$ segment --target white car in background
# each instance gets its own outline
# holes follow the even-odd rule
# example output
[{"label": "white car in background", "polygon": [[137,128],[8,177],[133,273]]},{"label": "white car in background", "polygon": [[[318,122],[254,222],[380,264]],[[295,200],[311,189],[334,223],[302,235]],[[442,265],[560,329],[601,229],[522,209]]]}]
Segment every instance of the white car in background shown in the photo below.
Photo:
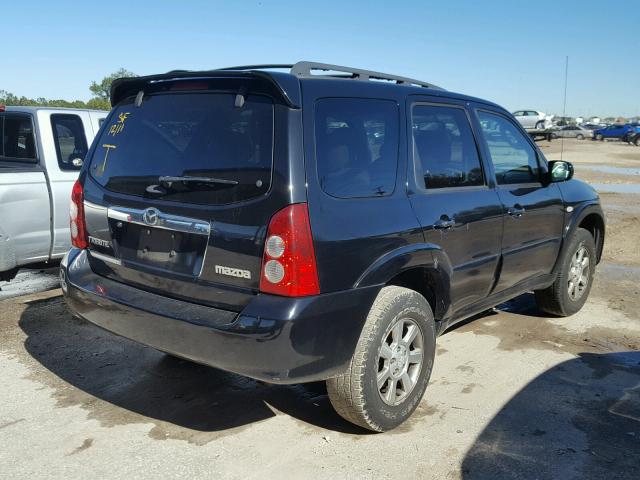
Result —
[{"label": "white car in background", "polygon": [[0,105],[0,281],[9,280],[15,276],[20,267],[45,265],[61,259],[71,246],[70,239],[69,208],[72,186],[76,179],[90,145],[108,113],[104,111],[42,107],[16,107]]},{"label": "white car in background", "polygon": [[519,123],[526,129],[530,129],[543,130],[551,127],[553,115],[548,115],[544,112],[531,110],[521,110],[513,113],[514,116]]}]

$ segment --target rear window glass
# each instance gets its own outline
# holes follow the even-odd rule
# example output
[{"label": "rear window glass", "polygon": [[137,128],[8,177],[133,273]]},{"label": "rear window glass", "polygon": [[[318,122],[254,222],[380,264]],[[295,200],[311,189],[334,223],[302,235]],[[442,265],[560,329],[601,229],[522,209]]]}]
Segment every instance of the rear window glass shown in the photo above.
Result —
[{"label": "rear window glass", "polygon": [[[135,195],[161,195],[163,199],[204,204],[219,204],[236,202],[264,194],[269,190],[271,180],[273,140],[273,102],[267,96],[247,95],[242,107],[235,107],[236,94],[199,92],[147,95],[139,108],[129,99],[115,107],[96,144],[89,172],[101,185],[112,191]],[[185,181],[163,182],[159,177],[200,177],[211,181]]]},{"label": "rear window glass", "polygon": [[394,101],[344,98],[328,98],[317,101],[315,116],[315,130],[317,170],[321,188],[330,195],[343,198],[384,196],[392,193],[395,185],[397,166],[398,144],[398,107]]},{"label": "rear window glass", "polygon": [[82,121],[78,115],[70,114],[52,114],[51,121],[58,163],[61,170],[80,170],[88,150],[86,137]]},{"label": "rear window glass", "polygon": [[4,160],[26,162],[36,162],[36,156],[35,139],[33,125],[30,117],[21,115],[5,115],[0,117],[0,129],[2,141],[0,147],[0,155]]}]

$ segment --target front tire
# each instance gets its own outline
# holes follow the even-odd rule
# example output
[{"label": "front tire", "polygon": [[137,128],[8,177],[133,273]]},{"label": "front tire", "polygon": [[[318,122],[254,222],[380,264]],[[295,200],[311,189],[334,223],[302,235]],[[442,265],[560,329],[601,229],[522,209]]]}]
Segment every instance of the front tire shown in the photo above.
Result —
[{"label": "front tire", "polygon": [[590,292],[595,271],[596,259],[596,248],[594,239],[590,232],[582,228],[578,228],[570,242],[561,261],[561,265],[556,279],[551,286],[543,290],[535,290],[535,298],[539,309],[546,313],[558,316],[569,316],[579,311],[586,301]]},{"label": "front tire", "polygon": [[397,286],[387,286],[380,291],[369,313],[348,369],[340,376],[327,380],[327,389],[330,401],[338,414],[348,421],[364,428],[378,432],[388,431],[403,423],[414,411],[422,398],[430,377],[435,354],[436,338],[435,322],[430,306],[423,296],[412,290]]},{"label": "front tire", "polygon": [[597,134],[595,138],[598,141],[604,141],[604,139],[603,135],[599,134]]}]

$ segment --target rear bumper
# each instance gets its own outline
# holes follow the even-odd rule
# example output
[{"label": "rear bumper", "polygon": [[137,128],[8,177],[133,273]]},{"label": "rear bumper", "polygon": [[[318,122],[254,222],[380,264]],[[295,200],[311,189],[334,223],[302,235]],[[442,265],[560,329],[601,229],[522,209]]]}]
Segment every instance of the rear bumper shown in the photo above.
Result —
[{"label": "rear bumper", "polygon": [[109,331],[165,352],[197,362],[271,383],[297,383],[321,380],[340,374],[346,369],[353,353],[368,312],[380,288],[371,287],[301,298],[290,298],[259,294],[239,313],[194,304],[161,296],[104,278],[91,272],[85,250],[72,249],[61,263],[61,281],[66,300],[73,313]]}]

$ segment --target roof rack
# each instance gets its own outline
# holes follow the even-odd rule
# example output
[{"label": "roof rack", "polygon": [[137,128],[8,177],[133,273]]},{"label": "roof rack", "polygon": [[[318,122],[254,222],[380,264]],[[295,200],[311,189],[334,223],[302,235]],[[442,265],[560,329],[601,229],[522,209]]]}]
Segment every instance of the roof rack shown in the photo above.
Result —
[{"label": "roof rack", "polygon": [[290,69],[295,66],[291,64],[259,64],[257,65],[250,65],[242,66],[228,67],[217,69],[220,70],[253,70],[276,69]]},{"label": "roof rack", "polygon": [[[413,85],[428,88],[440,90],[445,90],[433,84],[419,80],[372,71],[336,65],[305,61],[300,61],[293,65],[289,64],[277,64],[253,65],[230,67],[219,69],[222,70],[254,70],[277,69],[290,69],[290,73],[301,78],[316,78],[321,76],[359,80],[363,81],[378,80],[395,82],[397,84]],[[313,71],[331,72],[324,75],[314,74]]]}]

